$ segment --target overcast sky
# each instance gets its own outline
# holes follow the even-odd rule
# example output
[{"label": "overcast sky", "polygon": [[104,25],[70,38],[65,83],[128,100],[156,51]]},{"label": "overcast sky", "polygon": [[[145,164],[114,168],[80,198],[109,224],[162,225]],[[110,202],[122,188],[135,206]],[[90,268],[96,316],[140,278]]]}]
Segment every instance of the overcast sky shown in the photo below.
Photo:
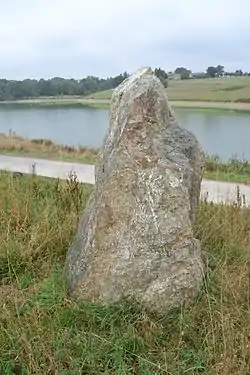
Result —
[{"label": "overcast sky", "polygon": [[182,65],[194,71],[203,71],[210,65],[222,64],[229,70],[241,69],[250,71],[250,0],[125,0],[0,0],[0,77],[11,79],[35,78],[59,76],[79,78],[88,75],[106,76],[118,74],[126,70],[130,72],[142,66],[159,66],[168,71]]}]

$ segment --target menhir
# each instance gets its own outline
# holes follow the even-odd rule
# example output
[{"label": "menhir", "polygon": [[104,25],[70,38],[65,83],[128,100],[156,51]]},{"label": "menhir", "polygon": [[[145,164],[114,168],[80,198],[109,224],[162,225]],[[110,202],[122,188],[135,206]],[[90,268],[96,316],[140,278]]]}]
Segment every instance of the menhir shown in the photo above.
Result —
[{"label": "menhir", "polygon": [[111,102],[109,129],[95,171],[95,186],[86,209],[81,218],[76,236],[67,254],[66,267],[70,295],[93,301],[116,302],[123,298],[134,300],[149,310],[162,314],[172,308],[179,307],[185,302],[189,302],[198,294],[203,278],[203,264],[201,259],[200,242],[193,237],[192,225],[196,216],[199,201],[203,167],[204,155],[194,135],[178,126],[172,110],[169,105],[164,87],[149,67],[138,71],[122,83],[114,92]]}]

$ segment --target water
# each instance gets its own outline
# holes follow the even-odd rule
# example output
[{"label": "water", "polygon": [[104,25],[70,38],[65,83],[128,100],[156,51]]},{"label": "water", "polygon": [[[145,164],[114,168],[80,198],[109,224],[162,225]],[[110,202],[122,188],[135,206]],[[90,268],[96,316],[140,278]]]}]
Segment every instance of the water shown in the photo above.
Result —
[{"label": "water", "polygon": [[[108,109],[97,109],[84,107],[38,108],[34,107],[26,108],[17,107],[0,107],[0,133],[7,133],[10,129],[23,137],[49,139],[56,143],[78,146],[79,145],[91,147],[100,147],[102,143],[108,124]],[[190,110],[177,110],[176,112],[180,125],[190,130],[195,134],[207,153],[219,155],[221,159],[226,160],[235,155],[242,158],[250,159],[250,114],[213,114],[197,112]]]}]

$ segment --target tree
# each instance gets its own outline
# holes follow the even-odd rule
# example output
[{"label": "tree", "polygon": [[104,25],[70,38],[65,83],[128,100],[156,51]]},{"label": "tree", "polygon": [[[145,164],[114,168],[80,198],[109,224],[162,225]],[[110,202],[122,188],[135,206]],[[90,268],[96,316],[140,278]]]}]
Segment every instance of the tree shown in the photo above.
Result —
[{"label": "tree", "polygon": [[235,75],[238,76],[242,76],[243,75],[243,71],[240,69],[239,69],[235,71]]},{"label": "tree", "polygon": [[224,66],[220,65],[215,66],[217,67],[213,66],[209,66],[207,69],[207,75],[212,78],[216,77],[220,77],[224,75],[225,71],[225,70]]},{"label": "tree", "polygon": [[209,66],[207,69],[207,75],[212,78],[214,78],[216,76],[217,72],[217,68],[213,66]]},{"label": "tree", "polygon": [[160,79],[164,87],[167,88],[168,84],[168,75],[163,69],[159,68],[155,68],[155,71],[154,72],[156,76]]},{"label": "tree", "polygon": [[128,79],[128,74],[129,73],[125,72],[124,73],[117,76],[113,78],[114,83],[114,87],[116,87],[122,83],[127,77]]},{"label": "tree", "polygon": [[190,71],[186,70],[183,70],[180,74],[181,81],[182,80],[189,79],[190,77]]},{"label": "tree", "polygon": [[181,79],[188,79],[190,78],[191,70],[189,70],[183,67],[179,67],[177,68],[176,68],[174,73],[177,74],[179,74]]},{"label": "tree", "polygon": [[225,71],[225,70],[224,66],[220,65],[219,64],[216,68],[217,71],[216,74],[218,77],[221,76],[223,76]]},{"label": "tree", "polygon": [[43,79],[37,80],[26,79],[22,81],[0,79],[0,101],[32,98],[42,96],[46,96],[79,95],[87,95],[96,92],[112,89],[116,87],[128,77],[128,73],[126,72],[114,77],[107,77],[106,79],[93,76],[88,76],[80,80],[70,79],[65,79],[61,77],[56,77],[47,80]]}]

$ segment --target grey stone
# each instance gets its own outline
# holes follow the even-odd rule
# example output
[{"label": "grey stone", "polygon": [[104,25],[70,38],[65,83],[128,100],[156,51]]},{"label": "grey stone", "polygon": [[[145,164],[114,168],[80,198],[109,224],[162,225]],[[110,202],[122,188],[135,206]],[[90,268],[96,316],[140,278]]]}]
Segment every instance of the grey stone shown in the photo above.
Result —
[{"label": "grey stone", "polygon": [[86,209],[81,218],[77,233],[67,254],[66,270],[70,295],[93,301],[116,302],[123,298],[135,300],[149,310],[161,314],[192,300],[199,292],[203,277],[203,266],[199,241],[193,237],[192,224],[195,220],[199,199],[202,176],[204,155],[194,135],[178,126],[175,115],[168,103],[165,89],[149,67],[138,71],[122,83],[114,92],[111,103],[109,128],[95,170],[96,183]]}]

